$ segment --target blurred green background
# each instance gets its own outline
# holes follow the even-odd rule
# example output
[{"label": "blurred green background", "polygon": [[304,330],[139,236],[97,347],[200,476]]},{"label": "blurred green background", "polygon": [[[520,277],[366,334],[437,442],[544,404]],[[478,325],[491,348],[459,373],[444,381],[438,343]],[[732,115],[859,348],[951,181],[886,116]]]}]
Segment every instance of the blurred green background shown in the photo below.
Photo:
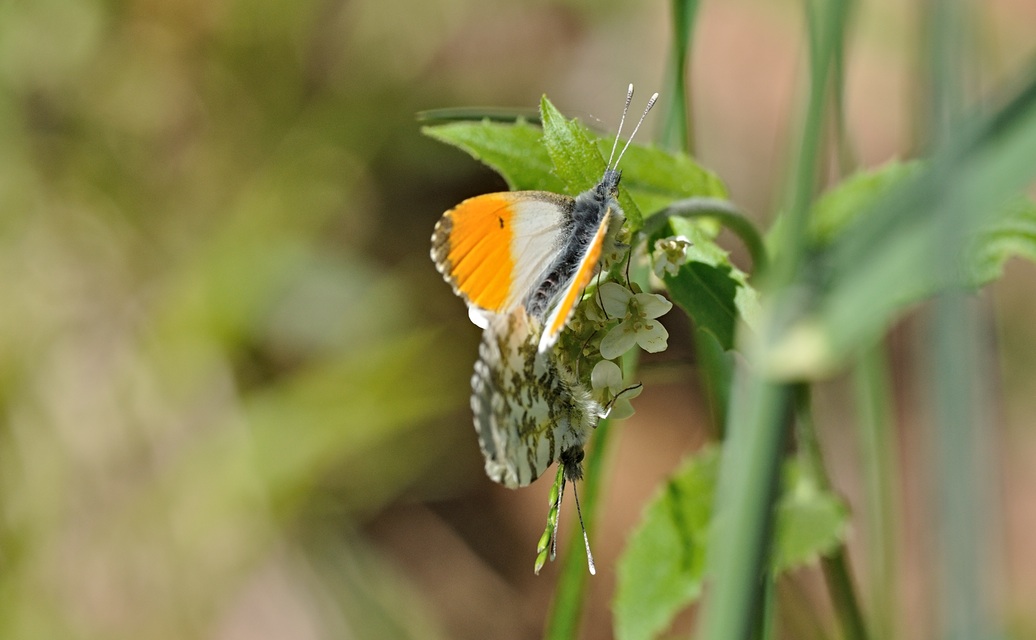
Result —
[{"label": "blurred green background", "polygon": [[[0,638],[539,638],[557,575],[551,566],[536,578],[531,565],[547,511],[547,484],[509,492],[485,478],[466,400],[478,334],[428,259],[428,239],[437,216],[464,197],[503,188],[503,182],[463,154],[420,136],[416,113],[430,108],[480,105],[532,109],[544,92],[568,115],[613,131],[627,82],[650,94],[663,80],[669,29],[666,3],[435,0],[169,1],[12,0],[0,6]],[[790,136],[800,112],[805,47],[800,3],[739,0],[702,5],[691,80],[697,156],[727,182],[734,199],[765,225],[780,200]],[[989,356],[999,358],[997,448],[1000,522],[990,523],[1001,543],[990,563],[1004,587],[997,604],[1014,627],[1036,637],[1036,553],[1028,541],[1036,521],[1036,428],[1036,307],[1034,266],[1016,262],[984,298],[1000,318]],[[669,358],[642,372],[648,388],[618,435],[595,546],[600,574],[591,584],[586,637],[609,638],[614,559],[658,480],[707,437],[707,416],[682,318],[664,318],[675,338]],[[918,137],[916,8],[893,0],[863,3],[850,44],[847,116],[863,166],[909,155]],[[913,470],[927,455],[918,444],[918,366],[905,338],[917,328],[909,320],[893,333],[900,438],[903,560],[898,590],[905,627],[923,633],[927,626],[925,488]],[[1036,50],[1036,5],[1025,0],[996,0],[975,11],[980,41],[976,98],[1014,73]],[[859,510],[858,447],[839,425],[848,417],[846,381],[834,380],[818,393],[823,442],[838,489]],[[815,577],[803,571],[798,609],[806,611]],[[865,535],[849,538],[854,560],[866,555]]]}]

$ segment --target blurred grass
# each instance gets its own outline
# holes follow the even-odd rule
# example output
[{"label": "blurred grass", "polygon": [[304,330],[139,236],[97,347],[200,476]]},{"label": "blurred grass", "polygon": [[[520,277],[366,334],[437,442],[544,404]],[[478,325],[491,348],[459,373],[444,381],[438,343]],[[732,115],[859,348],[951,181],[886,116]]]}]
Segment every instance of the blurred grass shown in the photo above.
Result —
[{"label": "blurred grass", "polygon": [[[0,7],[0,261],[0,504],[0,638],[210,638],[244,590],[265,572],[310,575],[309,579],[287,579],[310,604],[364,591],[372,604],[312,613],[309,622],[370,637],[426,637],[427,624],[407,624],[392,601],[407,588],[365,588],[392,579],[376,551],[356,533],[316,545],[298,527],[305,513],[330,508],[331,530],[354,530],[429,471],[452,441],[430,429],[464,403],[467,371],[451,366],[451,337],[422,327],[422,315],[406,261],[390,263],[371,249],[384,211],[372,162],[417,108],[372,69],[349,63],[352,43],[341,40],[353,7],[309,3],[101,3],[48,0]],[[356,568],[333,576],[305,571],[305,556]],[[351,30],[359,38],[379,22],[373,18]]]}]

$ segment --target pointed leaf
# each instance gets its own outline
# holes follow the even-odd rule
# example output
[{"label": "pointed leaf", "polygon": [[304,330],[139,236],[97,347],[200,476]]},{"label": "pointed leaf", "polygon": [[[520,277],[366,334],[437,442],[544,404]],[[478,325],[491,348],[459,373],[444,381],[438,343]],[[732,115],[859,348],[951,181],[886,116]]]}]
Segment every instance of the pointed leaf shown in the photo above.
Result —
[{"label": "pointed leaf", "polygon": [[512,124],[503,124],[484,120],[480,122],[461,122],[422,127],[422,133],[463,150],[501,175],[512,190],[541,190],[564,193],[567,186],[553,172],[553,166],[542,140],[543,134],[542,130],[523,121]]},{"label": "pointed leaf", "polygon": [[646,507],[640,523],[633,532],[618,564],[616,594],[614,608],[616,638],[623,640],[644,640],[655,637],[670,625],[677,612],[698,598],[701,594],[704,571],[704,559],[719,455],[716,448],[707,448],[687,460]]}]

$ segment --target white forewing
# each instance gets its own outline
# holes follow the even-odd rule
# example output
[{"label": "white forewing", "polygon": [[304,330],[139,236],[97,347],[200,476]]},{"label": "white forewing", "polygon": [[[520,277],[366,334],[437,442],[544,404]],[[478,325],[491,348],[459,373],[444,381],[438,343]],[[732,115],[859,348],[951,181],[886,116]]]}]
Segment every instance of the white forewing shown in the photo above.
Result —
[{"label": "white forewing", "polygon": [[507,306],[508,312],[522,304],[528,294],[540,286],[547,270],[558,256],[568,239],[566,234],[573,198],[547,192],[522,192],[523,196],[513,204],[514,212],[512,219],[513,235],[511,245],[511,254],[514,259],[511,292]]}]

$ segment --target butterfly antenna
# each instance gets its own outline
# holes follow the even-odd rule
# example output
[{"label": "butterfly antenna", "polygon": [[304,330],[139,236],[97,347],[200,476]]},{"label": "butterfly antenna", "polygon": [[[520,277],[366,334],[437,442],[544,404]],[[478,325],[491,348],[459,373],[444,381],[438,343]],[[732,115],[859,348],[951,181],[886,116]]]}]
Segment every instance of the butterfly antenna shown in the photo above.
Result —
[{"label": "butterfly antenna", "polygon": [[634,90],[633,83],[629,84],[629,85],[624,108],[611,152],[606,168],[612,168],[612,160],[614,157],[616,148],[620,138],[622,128],[633,96]]},{"label": "butterfly antenna", "polygon": [[614,165],[617,167],[633,139],[647,115],[654,105],[659,95],[657,92],[651,96],[641,117],[619,155]]},{"label": "butterfly antenna", "polygon": [[636,390],[643,387],[643,383],[638,383],[627,387],[618,392],[605,407],[605,412],[604,417],[607,417],[607,414],[610,413],[615,404],[623,394]]},{"label": "butterfly antenna", "polygon": [[582,531],[583,535],[589,570],[591,575],[596,575],[596,570],[594,560],[591,552],[587,533],[581,513],[581,510],[576,483],[573,481],[573,491],[576,503],[577,513]]}]

